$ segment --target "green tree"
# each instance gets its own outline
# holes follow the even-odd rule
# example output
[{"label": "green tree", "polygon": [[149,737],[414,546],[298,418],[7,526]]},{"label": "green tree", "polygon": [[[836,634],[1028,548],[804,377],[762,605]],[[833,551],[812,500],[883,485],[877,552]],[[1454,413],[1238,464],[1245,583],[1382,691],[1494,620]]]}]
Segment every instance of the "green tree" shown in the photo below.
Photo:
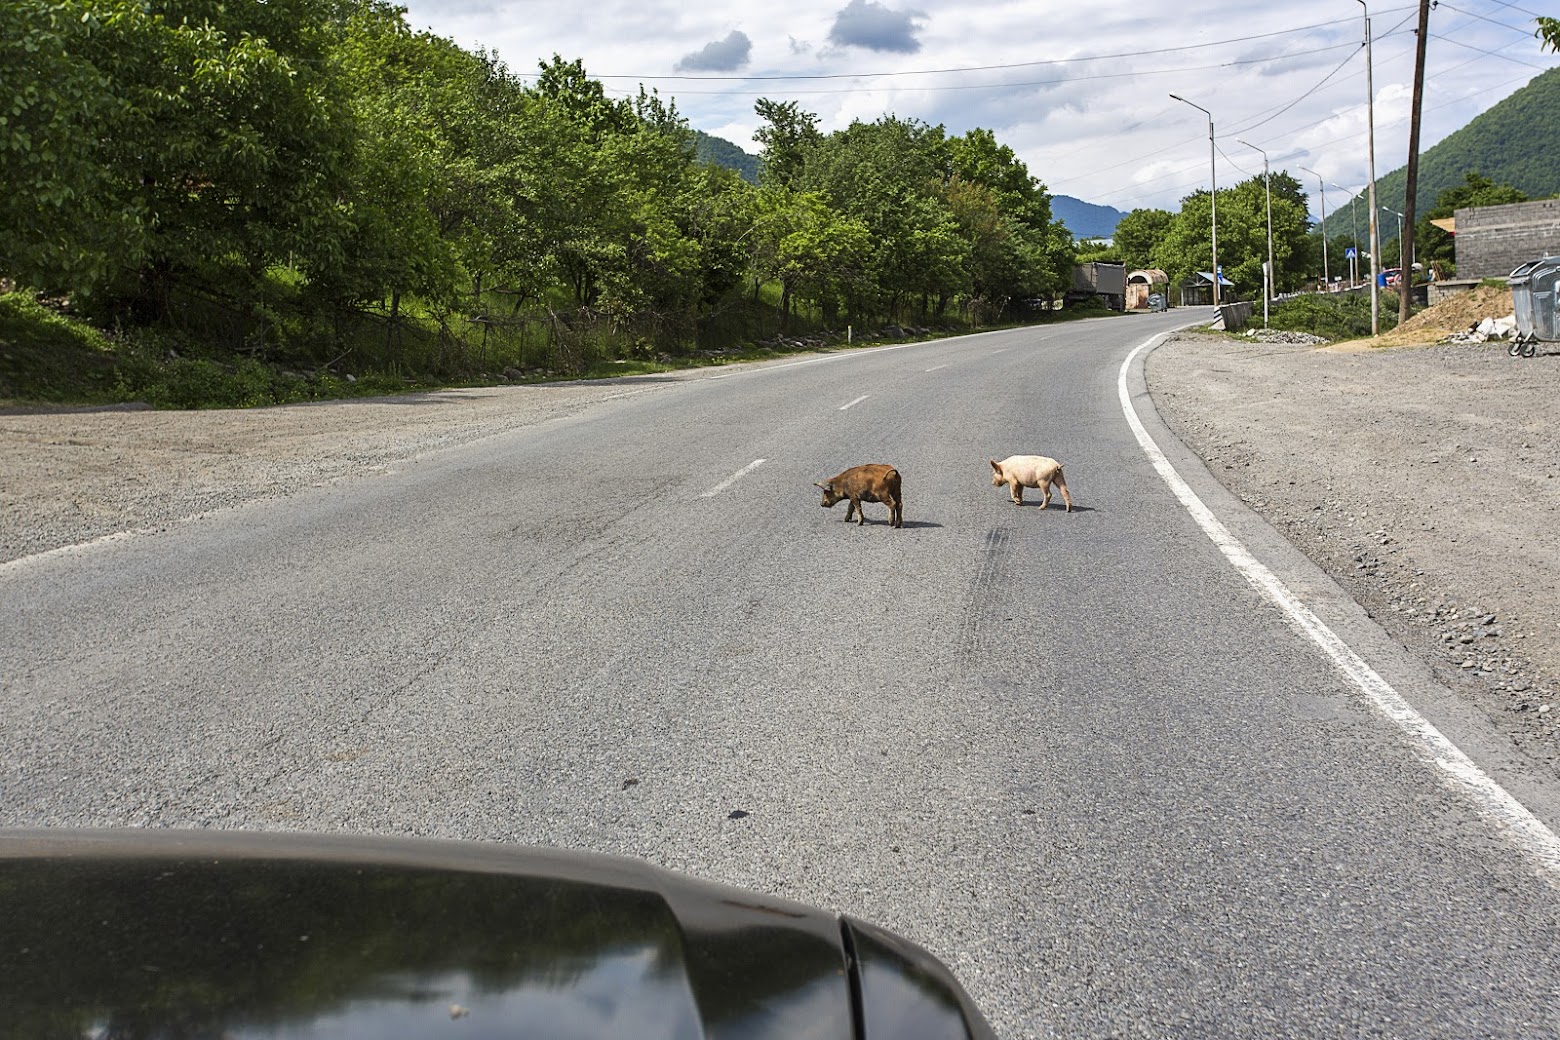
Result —
[{"label": "green tree", "polygon": [[913,301],[919,301],[921,312],[939,312],[959,292],[970,285],[966,263],[969,249],[943,190],[951,175],[951,162],[942,128],[886,116],[873,123],[856,122],[818,143],[801,175],[801,187],[821,193],[834,209],[868,227],[874,245],[871,285],[873,299],[859,301],[879,316],[896,317]]},{"label": "green tree", "polygon": [[752,135],[761,146],[760,183],[791,187],[798,183],[810,152],[820,144],[822,136],[817,127],[817,116],[801,109],[798,102],[778,102],[762,98],[755,103],[755,111],[766,123]]},{"label": "green tree", "polygon": [[107,144],[131,121],[131,102],[117,90],[112,67],[101,67],[82,44],[94,27],[85,12],[44,0],[11,0],[4,5],[5,30],[0,35],[0,92],[8,101],[0,125],[0,223],[7,231],[0,239],[0,269],[25,283],[55,289],[79,289],[101,280],[121,257],[137,248],[141,216],[128,203],[122,175],[111,164]]},{"label": "green tree", "polygon": [[1153,209],[1136,209],[1124,215],[1118,223],[1112,238],[1122,260],[1130,270],[1152,267],[1155,248],[1165,235],[1175,219],[1175,215],[1165,210]]},{"label": "green tree", "polygon": [[1120,249],[1111,242],[1103,239],[1088,238],[1078,241],[1076,245],[1076,262],[1081,263],[1097,262],[1116,263],[1124,263]]},{"label": "green tree", "polygon": [[[23,195],[14,264],[44,274],[97,272],[98,278],[72,278],[76,290],[107,289],[145,311],[168,316],[172,291],[183,286],[248,308],[256,302],[269,268],[282,263],[306,273],[338,262],[344,226],[337,207],[350,149],[352,123],[329,58],[343,32],[348,0],[275,0],[271,3],[226,5],[195,0],[72,0],[52,4],[13,2],[24,28],[21,49],[38,48],[30,73],[50,75],[48,87],[24,86],[21,137],[7,124],[12,150],[34,160],[5,175],[8,189],[19,172]],[[75,264],[59,263],[58,231],[107,213],[104,233],[82,235],[86,256]],[[73,152],[62,162],[68,176],[58,189],[38,191],[39,164],[62,145]],[[83,214],[65,218],[61,207],[68,198]],[[37,129],[60,133],[46,142],[31,139]],[[113,252],[95,257],[93,246]]]},{"label": "green tree", "polygon": [[[1053,225],[1049,193],[1008,146],[1000,144],[990,130],[979,128],[946,140],[950,172],[947,194],[972,249],[972,290],[983,303],[1005,307],[1008,301],[1042,296],[1061,291],[1070,279],[1072,260],[1070,247],[1054,255],[1049,246]],[[965,191],[962,185],[972,185],[988,192],[977,206],[973,195],[959,200],[954,195]],[[994,213],[977,220],[972,218],[979,209],[994,209]]]},{"label": "green tree", "polygon": [[1037,231],[1044,231],[1052,221],[1050,198],[1042,184],[1030,174],[1025,165],[1008,146],[1000,144],[990,130],[975,128],[962,136],[947,139],[947,150],[952,173],[965,180],[990,188],[996,195],[997,203],[1008,218]]},{"label": "green tree", "polygon": [[1189,281],[1198,272],[1208,272],[1211,266],[1211,200],[1208,191],[1197,191],[1183,198],[1174,219],[1160,237],[1152,253],[1153,266],[1165,271],[1172,285]]}]

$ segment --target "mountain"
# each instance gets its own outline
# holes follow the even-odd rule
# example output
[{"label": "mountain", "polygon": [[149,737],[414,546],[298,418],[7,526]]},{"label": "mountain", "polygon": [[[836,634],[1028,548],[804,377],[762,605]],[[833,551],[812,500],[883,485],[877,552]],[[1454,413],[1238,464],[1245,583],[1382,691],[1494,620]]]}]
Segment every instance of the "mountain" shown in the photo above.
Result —
[{"label": "mountain", "polygon": [[[1535,200],[1560,195],[1560,120],[1554,117],[1560,109],[1560,68],[1548,70],[1429,149],[1421,152],[1415,211],[1421,216],[1435,206],[1439,193],[1462,184],[1467,172],[1475,171],[1497,183],[1509,184]],[[1377,204],[1401,212],[1406,192],[1406,167],[1377,178]],[[1349,234],[1351,230],[1350,200],[1328,196],[1327,235]],[[1379,214],[1380,234],[1384,240],[1397,237],[1397,220],[1390,214]],[[1368,209],[1367,194],[1362,192],[1357,198],[1359,225],[1363,236]]]},{"label": "mountain", "polygon": [[1126,214],[1112,207],[1088,203],[1066,195],[1054,195],[1051,200],[1052,217],[1066,226],[1075,239],[1092,238],[1108,238],[1112,236],[1118,222]]},{"label": "mountain", "polygon": [[760,160],[729,141],[695,130],[696,158],[700,161],[734,170],[750,183],[757,184]]}]

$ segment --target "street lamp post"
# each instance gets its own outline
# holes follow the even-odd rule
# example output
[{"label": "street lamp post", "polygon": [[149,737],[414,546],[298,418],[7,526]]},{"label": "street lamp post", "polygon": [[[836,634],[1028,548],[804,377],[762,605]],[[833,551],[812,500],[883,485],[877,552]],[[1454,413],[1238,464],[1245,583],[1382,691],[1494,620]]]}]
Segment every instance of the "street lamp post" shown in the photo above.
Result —
[{"label": "street lamp post", "polygon": [[1336,189],[1350,194],[1351,224],[1351,241],[1355,256],[1350,257],[1350,289],[1356,288],[1357,283],[1357,273],[1356,269],[1358,249],[1358,230],[1356,205],[1357,193],[1353,193],[1334,182],[1329,182]]},{"label": "street lamp post", "polygon": [[1368,149],[1369,185],[1368,190],[1369,212],[1370,259],[1370,282],[1372,337],[1379,335],[1379,289],[1378,282],[1379,260],[1379,234],[1376,205],[1376,184],[1374,158],[1374,119],[1373,68],[1371,48],[1371,27],[1366,0],[1358,0],[1364,10],[1364,43],[1366,51],[1367,81]]},{"label": "street lamp post", "polygon": [[1238,142],[1260,152],[1264,159],[1264,181],[1266,204],[1268,260],[1266,267],[1266,277],[1264,281],[1264,328],[1268,328],[1270,300],[1276,295],[1276,268],[1274,261],[1269,161],[1267,153],[1263,149],[1237,138]]},{"label": "street lamp post", "polygon": [[1312,173],[1318,177],[1322,211],[1322,223],[1321,227],[1324,265],[1324,282],[1329,292],[1331,287],[1327,237],[1325,226],[1326,220],[1325,187],[1320,174],[1310,168],[1300,167],[1303,171]]},{"label": "street lamp post", "polygon": [[1211,218],[1212,292],[1213,307],[1217,308],[1220,304],[1220,276],[1217,258],[1216,179],[1216,150],[1214,132],[1214,124],[1211,114],[1208,110],[1177,95],[1169,94],[1171,98],[1187,104],[1204,112],[1208,119],[1210,146],[1211,190],[1210,194]]},{"label": "street lamp post", "polygon": [[1404,214],[1394,210],[1389,207],[1382,206],[1381,209],[1385,212],[1393,214],[1398,218],[1398,241],[1400,253],[1399,264],[1400,271],[1411,271],[1411,263],[1402,255],[1403,231],[1403,224]]}]

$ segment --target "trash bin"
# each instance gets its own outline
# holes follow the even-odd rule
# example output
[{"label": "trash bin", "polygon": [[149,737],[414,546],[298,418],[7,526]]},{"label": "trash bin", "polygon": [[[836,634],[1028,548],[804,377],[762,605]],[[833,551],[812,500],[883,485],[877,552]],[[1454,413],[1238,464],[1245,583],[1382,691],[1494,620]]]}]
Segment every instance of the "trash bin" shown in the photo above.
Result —
[{"label": "trash bin", "polygon": [[1557,318],[1557,307],[1560,303],[1560,256],[1552,256],[1525,263],[1513,270],[1506,280],[1512,291],[1517,330],[1509,349],[1511,356],[1533,357],[1538,341],[1553,342],[1560,338],[1560,322]]}]

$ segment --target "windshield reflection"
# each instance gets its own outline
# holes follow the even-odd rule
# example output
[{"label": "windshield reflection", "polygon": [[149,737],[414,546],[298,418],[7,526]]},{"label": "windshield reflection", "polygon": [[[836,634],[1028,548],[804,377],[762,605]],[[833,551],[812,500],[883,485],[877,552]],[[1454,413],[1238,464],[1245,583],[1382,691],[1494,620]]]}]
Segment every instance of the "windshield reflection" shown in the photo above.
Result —
[{"label": "windshield reflection", "polygon": [[141,1038],[315,1036],[354,1038],[417,1036],[593,1038],[699,1036],[700,1014],[683,967],[683,943],[677,922],[658,893],[554,879],[288,862],[186,863],[150,860],[115,864],[30,860],[0,864],[0,1003],[6,1009],[0,1037]]}]

